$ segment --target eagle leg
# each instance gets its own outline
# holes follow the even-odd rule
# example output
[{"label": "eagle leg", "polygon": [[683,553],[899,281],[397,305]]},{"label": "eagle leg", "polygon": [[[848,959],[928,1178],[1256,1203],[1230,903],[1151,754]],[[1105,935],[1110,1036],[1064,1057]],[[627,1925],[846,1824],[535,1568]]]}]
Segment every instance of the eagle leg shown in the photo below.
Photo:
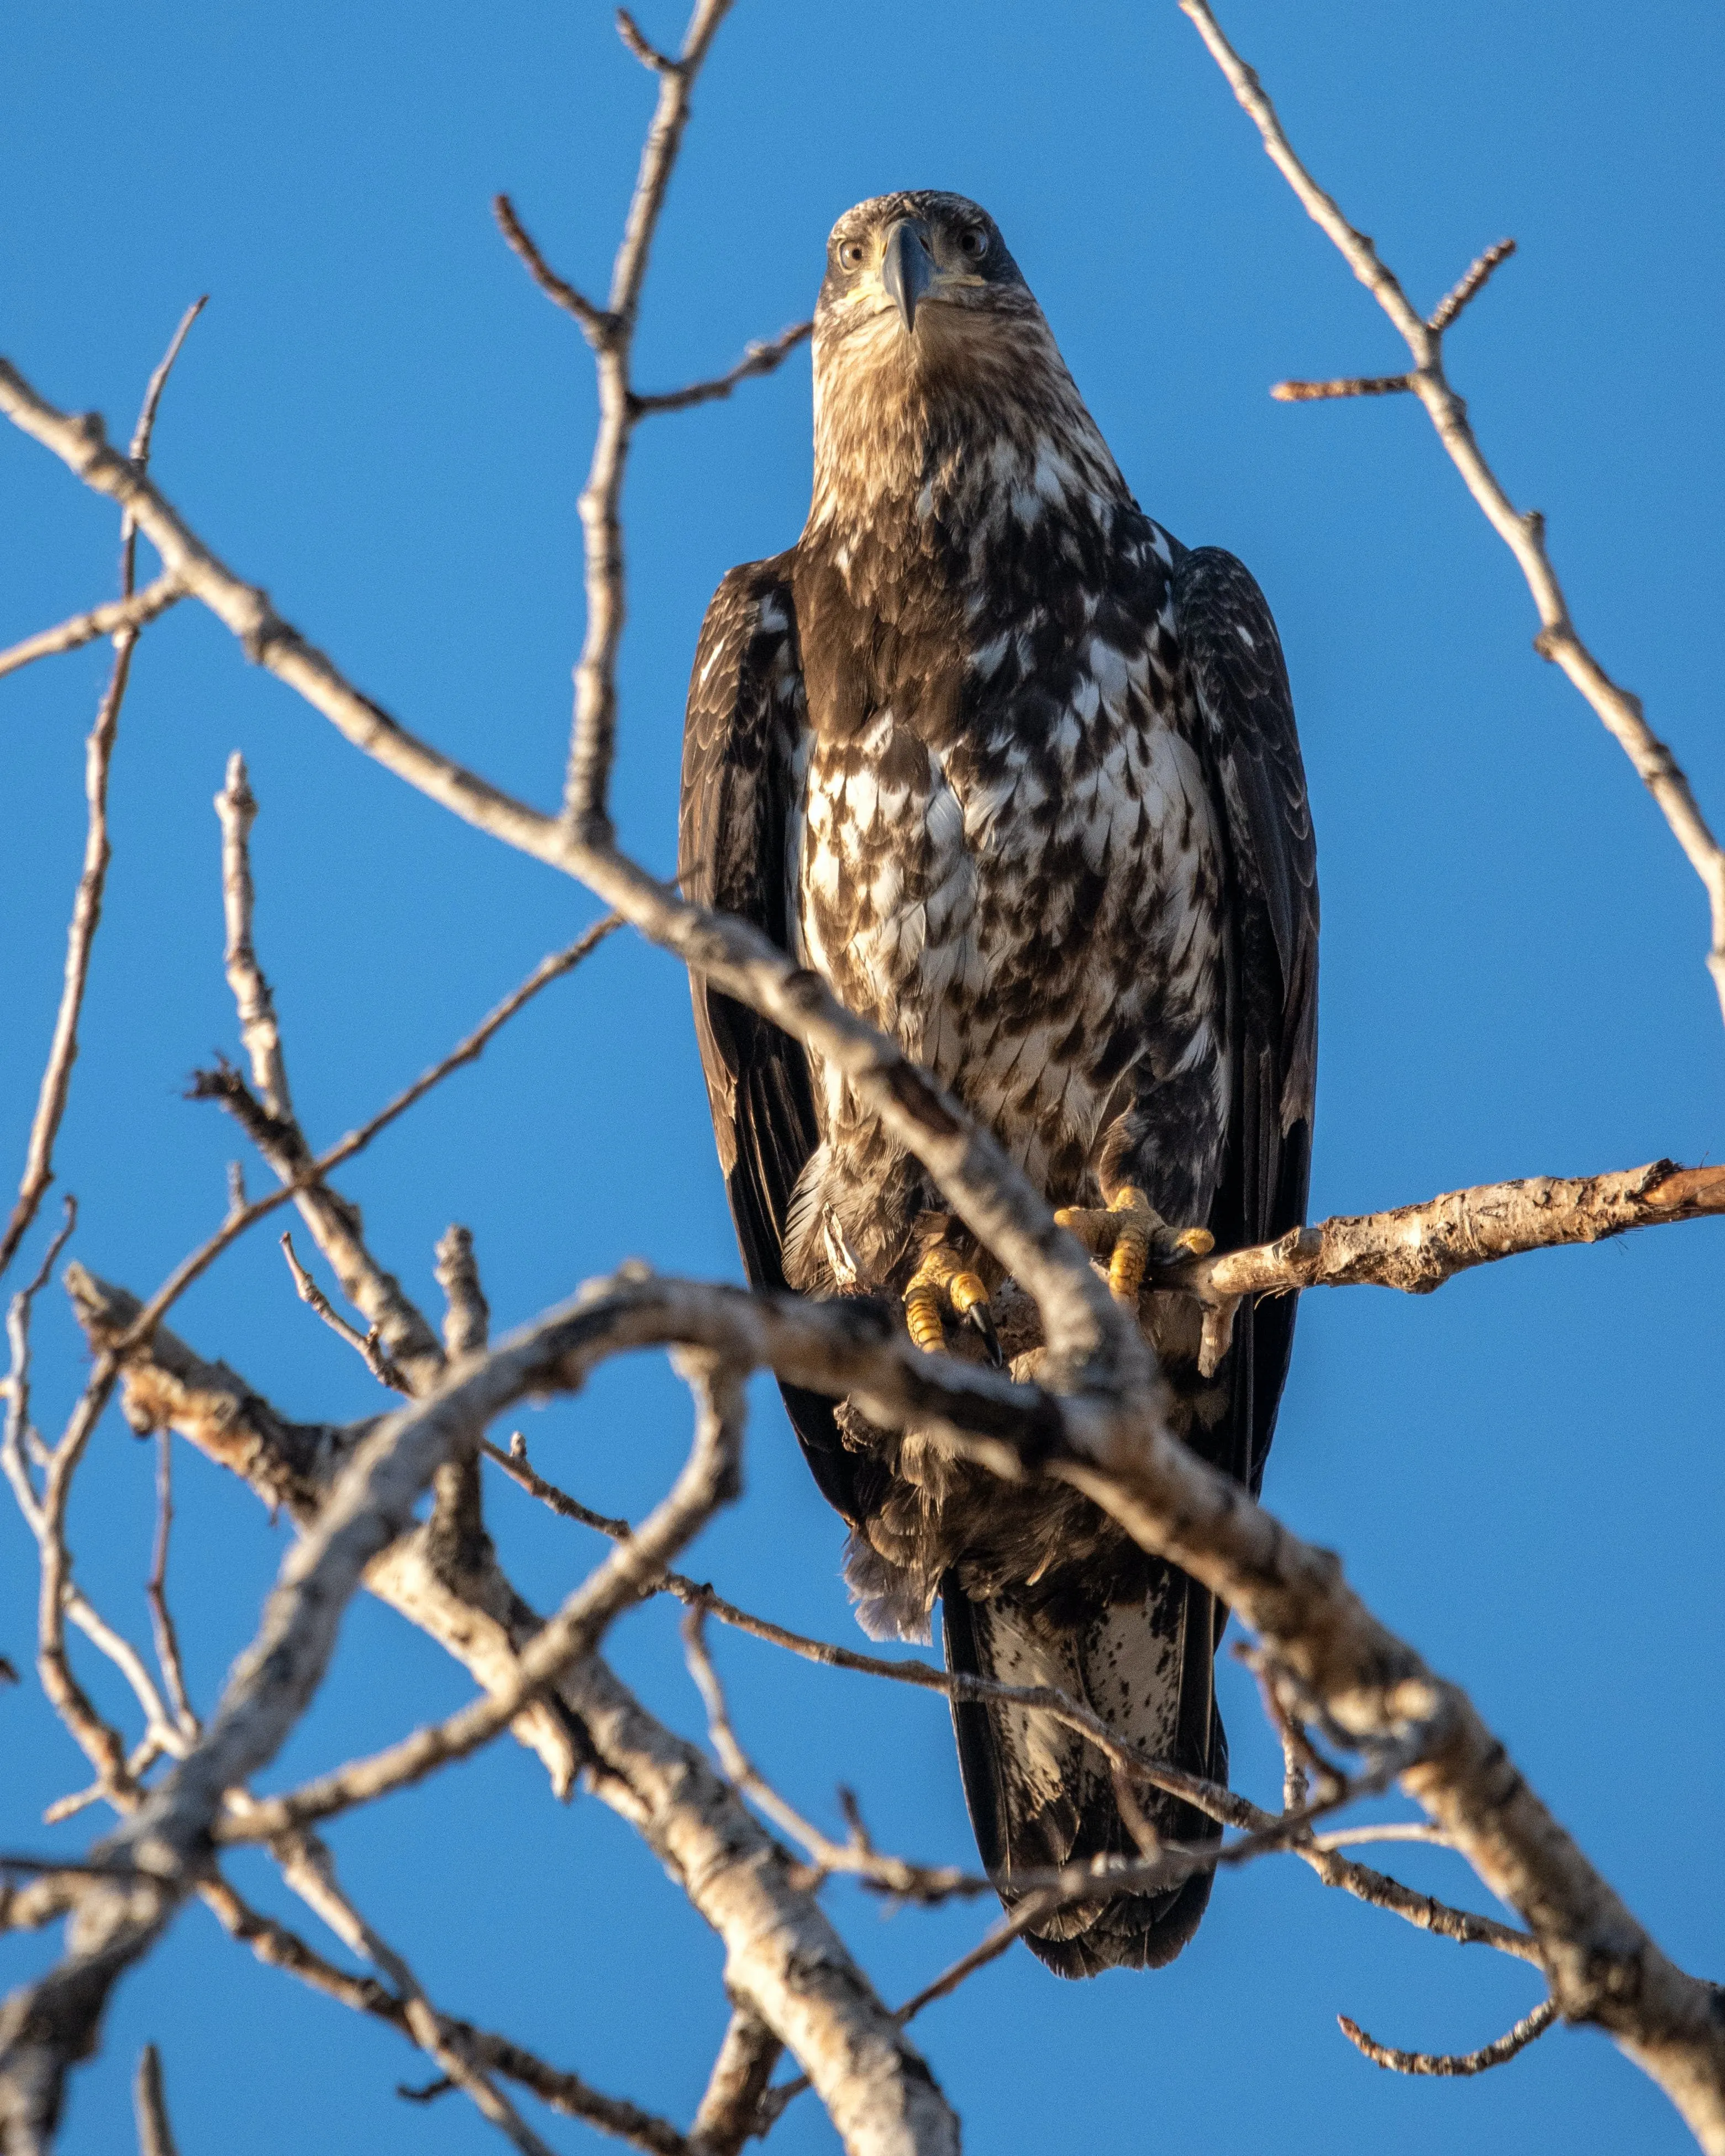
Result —
[{"label": "eagle leg", "polygon": [[1201,1225],[1176,1230],[1163,1219],[1141,1189],[1129,1185],[1118,1188],[1105,1208],[1061,1208],[1055,1214],[1057,1224],[1071,1230],[1092,1255],[1109,1257],[1109,1287],[1115,1299],[1136,1308],[1151,1255],[1168,1263],[1183,1257],[1207,1255],[1214,1247],[1214,1235]]},{"label": "eagle leg", "polygon": [[907,1328],[915,1343],[926,1353],[942,1352],[945,1347],[943,1306],[979,1333],[993,1365],[999,1368],[1002,1357],[986,1286],[958,1252],[943,1242],[936,1242],[925,1251],[903,1293]]}]

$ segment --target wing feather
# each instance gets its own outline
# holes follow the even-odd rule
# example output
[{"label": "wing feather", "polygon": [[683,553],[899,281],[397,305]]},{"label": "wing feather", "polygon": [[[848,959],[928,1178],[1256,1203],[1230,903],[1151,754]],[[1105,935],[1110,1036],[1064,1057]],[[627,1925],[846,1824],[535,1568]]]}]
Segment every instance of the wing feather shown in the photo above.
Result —
[{"label": "wing feather", "polygon": [[[680,884],[691,902],[743,916],[788,952],[793,900],[788,839],[796,752],[805,708],[788,555],[730,571],[707,608],[692,668],[684,737],[679,851]],[[799,1174],[819,1140],[807,1059],[802,1046],[768,1021],[693,976],[691,984],[696,1035],[722,1170],[746,1273],[752,1286],[784,1288],[782,1255],[787,1218]],[[788,1410],[820,1489],[843,1513],[855,1517],[850,1464],[833,1420],[834,1402],[793,1387],[783,1387]]]},{"label": "wing feather", "polygon": [[[1204,548],[1183,553],[1176,561],[1173,592],[1178,631],[1194,686],[1224,814],[1233,880],[1236,1066],[1229,1168],[1211,1225],[1223,1249],[1266,1241],[1305,1220],[1315,1081],[1319,910],[1314,834],[1285,660],[1269,606],[1249,571],[1225,551]],[[1296,1298],[1268,1300],[1244,1313],[1235,1396],[1234,1469],[1255,1493],[1260,1482],[1291,1346]]]}]

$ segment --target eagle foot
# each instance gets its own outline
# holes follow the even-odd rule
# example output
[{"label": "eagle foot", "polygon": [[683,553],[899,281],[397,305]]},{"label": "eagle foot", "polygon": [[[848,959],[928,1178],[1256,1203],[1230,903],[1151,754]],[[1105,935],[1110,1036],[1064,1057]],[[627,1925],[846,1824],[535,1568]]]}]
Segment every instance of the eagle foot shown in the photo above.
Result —
[{"label": "eagle foot", "polygon": [[1214,1247],[1214,1235],[1200,1225],[1175,1229],[1153,1209],[1142,1191],[1131,1185],[1118,1189],[1106,1208],[1061,1208],[1055,1214],[1056,1224],[1072,1231],[1092,1255],[1109,1257],[1108,1285],[1116,1300],[1136,1308],[1150,1258],[1170,1264],[1185,1257],[1207,1255]]},{"label": "eagle foot", "polygon": [[942,1353],[946,1345],[942,1311],[948,1309],[959,1322],[969,1324],[980,1335],[993,1366],[1001,1366],[1001,1352],[986,1286],[957,1251],[938,1242],[925,1252],[903,1293],[907,1327],[915,1343],[925,1353]]}]

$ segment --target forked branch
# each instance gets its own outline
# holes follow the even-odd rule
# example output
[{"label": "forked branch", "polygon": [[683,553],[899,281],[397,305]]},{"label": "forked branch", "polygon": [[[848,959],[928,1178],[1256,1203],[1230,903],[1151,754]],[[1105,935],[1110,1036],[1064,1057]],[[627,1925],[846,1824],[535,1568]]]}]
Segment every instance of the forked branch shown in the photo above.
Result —
[{"label": "forked branch", "polygon": [[[1620,744],[1657,804],[1706,891],[1712,919],[1708,968],[1725,1011],[1725,857],[1671,752],[1646,723],[1640,698],[1613,681],[1579,636],[1549,556],[1542,513],[1517,511],[1479,448],[1464,401],[1448,383],[1441,358],[1443,334],[1513,249],[1513,242],[1500,242],[1482,254],[1429,318],[1422,317],[1367,236],[1354,226],[1300,161],[1255,71],[1233,49],[1205,0],[1179,0],[1302,208],[1333,244],[1402,336],[1414,363],[1407,376],[1384,380],[1382,388],[1405,388],[1419,398],[1471,493],[1522,569],[1540,619],[1535,649],[1561,668]],[[1378,383],[1280,384],[1278,393],[1289,399],[1378,393]]]}]

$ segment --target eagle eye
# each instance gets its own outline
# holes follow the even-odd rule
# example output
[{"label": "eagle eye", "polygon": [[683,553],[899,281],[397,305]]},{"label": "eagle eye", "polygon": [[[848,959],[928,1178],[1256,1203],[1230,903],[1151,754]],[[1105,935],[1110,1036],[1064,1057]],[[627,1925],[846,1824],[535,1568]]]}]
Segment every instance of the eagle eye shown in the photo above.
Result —
[{"label": "eagle eye", "polygon": [[837,257],[839,266],[846,271],[854,271],[860,268],[865,261],[866,250],[862,240],[853,239],[841,244],[837,251]]},{"label": "eagle eye", "polygon": [[959,234],[957,243],[961,253],[969,260],[980,261],[988,253],[990,243],[988,234],[983,227],[973,225],[963,228]]}]

